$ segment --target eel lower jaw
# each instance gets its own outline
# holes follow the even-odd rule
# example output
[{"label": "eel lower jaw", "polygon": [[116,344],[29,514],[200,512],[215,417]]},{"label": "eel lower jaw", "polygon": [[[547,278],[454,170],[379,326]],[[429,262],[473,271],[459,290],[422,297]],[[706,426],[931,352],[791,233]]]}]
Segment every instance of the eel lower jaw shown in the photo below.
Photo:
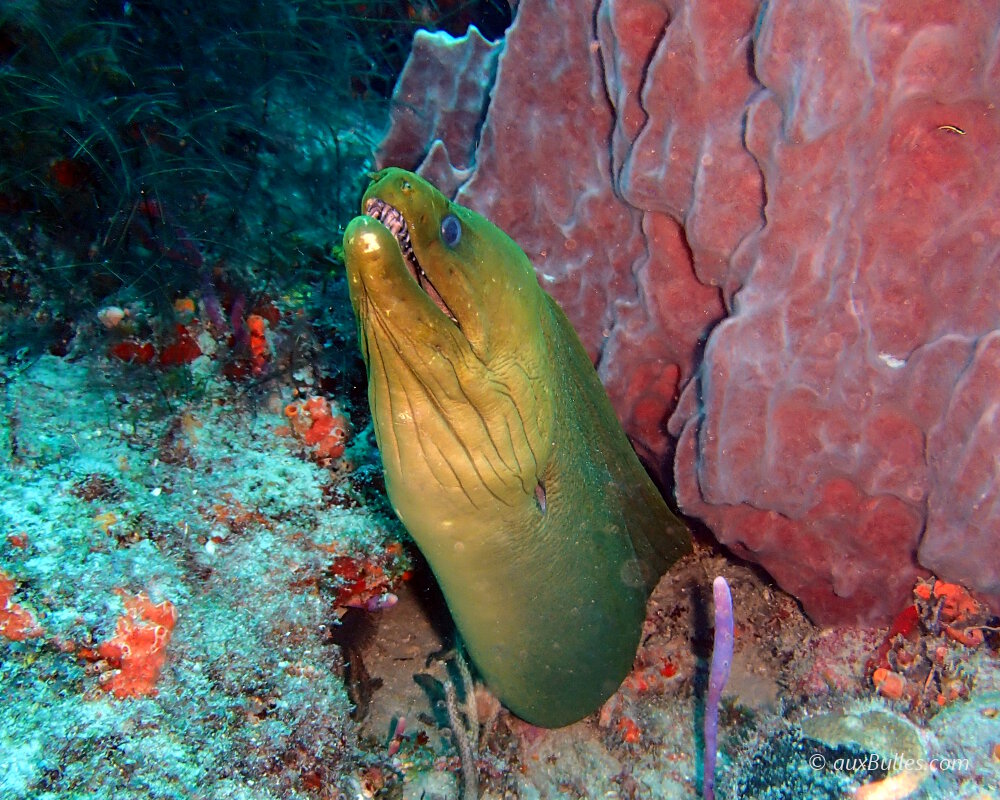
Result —
[{"label": "eel lower jaw", "polygon": [[365,214],[381,222],[395,237],[402,253],[404,262],[418,285],[434,303],[456,326],[460,328],[458,319],[445,302],[419,263],[413,249],[407,224],[404,217],[397,209],[378,198],[372,197],[365,202]]}]

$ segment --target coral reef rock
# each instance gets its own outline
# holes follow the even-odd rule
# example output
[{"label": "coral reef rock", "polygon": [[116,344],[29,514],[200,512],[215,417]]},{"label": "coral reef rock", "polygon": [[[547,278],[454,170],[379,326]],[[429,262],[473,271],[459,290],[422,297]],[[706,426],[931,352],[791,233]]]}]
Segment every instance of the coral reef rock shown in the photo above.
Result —
[{"label": "coral reef rock", "polygon": [[[414,52],[396,91],[394,118],[408,136],[389,133],[379,161],[422,171],[509,232],[532,258],[541,279],[575,324],[638,451],[687,514],[702,519],[731,550],[764,566],[817,622],[884,621],[905,604],[915,579],[927,569],[1000,602],[1000,561],[985,556],[1000,547],[995,400],[1000,369],[1000,174],[994,164],[1000,136],[1000,56],[994,30],[1000,3],[856,3],[825,0],[658,0],[555,3],[523,0],[497,60],[473,32],[459,40],[428,36]],[[414,124],[420,95],[461,98],[460,120],[427,112]]]}]

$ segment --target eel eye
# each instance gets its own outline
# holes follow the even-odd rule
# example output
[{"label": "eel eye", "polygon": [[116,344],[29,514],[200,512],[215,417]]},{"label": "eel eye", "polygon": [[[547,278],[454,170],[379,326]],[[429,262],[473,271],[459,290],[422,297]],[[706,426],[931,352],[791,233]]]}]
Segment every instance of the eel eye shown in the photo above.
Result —
[{"label": "eel eye", "polygon": [[449,214],[443,218],[441,225],[441,236],[446,245],[450,247],[455,247],[459,242],[461,238],[462,228],[459,220],[454,214]]}]

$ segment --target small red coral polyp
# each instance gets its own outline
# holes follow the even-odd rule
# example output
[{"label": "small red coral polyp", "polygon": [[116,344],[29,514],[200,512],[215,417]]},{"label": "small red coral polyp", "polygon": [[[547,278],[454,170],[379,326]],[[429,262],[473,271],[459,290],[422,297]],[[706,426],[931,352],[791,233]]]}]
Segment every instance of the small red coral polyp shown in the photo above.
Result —
[{"label": "small red coral polyp", "polygon": [[153,696],[157,694],[156,683],[166,659],[166,651],[177,617],[174,605],[168,599],[156,605],[143,593],[131,597],[120,591],[126,611],[118,620],[114,637],[100,644],[95,651],[81,651],[81,657],[97,663],[100,668],[99,687],[119,698]]},{"label": "small red coral polyp", "polygon": [[8,541],[12,547],[23,549],[28,547],[29,541],[27,534],[22,533],[12,533],[7,536]]},{"label": "small red coral polyp", "polygon": [[91,172],[84,162],[72,158],[54,160],[49,167],[49,179],[60,188],[66,190],[79,190],[92,180]]},{"label": "small red coral polyp", "polygon": [[126,339],[111,346],[109,352],[112,357],[125,362],[131,362],[145,364],[151,363],[155,356],[155,350],[152,344],[148,342],[142,342],[132,339]]},{"label": "small red coral polyp", "polygon": [[38,625],[30,612],[19,604],[10,602],[16,587],[15,582],[4,573],[0,571],[0,635],[12,641],[22,641],[40,636],[44,633],[43,629]]},{"label": "small red coral polyp", "polygon": [[159,361],[162,366],[175,366],[192,362],[202,354],[202,350],[192,335],[184,325],[177,324],[175,329],[176,339],[162,350]]},{"label": "small red coral polyp", "polygon": [[629,717],[624,717],[617,723],[617,729],[621,735],[623,742],[630,744],[638,744],[641,740],[641,730],[636,722]]},{"label": "small red coral polyp", "polygon": [[327,569],[336,582],[335,606],[359,608],[371,611],[379,610],[393,606],[398,598],[391,592],[393,581],[382,566],[369,560],[363,560],[348,556],[336,556]]},{"label": "small red coral polyp", "polygon": [[914,605],[910,605],[897,615],[884,639],[872,659],[868,661],[867,669],[871,671],[879,668],[886,669],[890,667],[888,655],[897,637],[901,636],[907,639],[917,639],[919,634],[918,626],[920,617],[918,608]]},{"label": "small red coral polyp", "polygon": [[339,584],[335,601],[336,606],[361,605],[361,599],[379,591],[385,581],[382,569],[377,564],[368,564],[348,556],[339,556],[334,558],[329,568],[330,573],[338,579]]}]

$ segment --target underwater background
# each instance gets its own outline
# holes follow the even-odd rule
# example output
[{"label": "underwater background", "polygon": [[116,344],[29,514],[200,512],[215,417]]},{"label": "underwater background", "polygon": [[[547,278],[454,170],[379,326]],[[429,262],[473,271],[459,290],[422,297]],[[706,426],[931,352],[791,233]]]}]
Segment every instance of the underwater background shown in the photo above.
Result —
[{"label": "underwater background", "polygon": [[[997,798],[1000,781],[1000,506],[997,502],[1000,246],[998,3],[645,0],[634,2],[239,2],[188,4],[6,0],[0,17],[0,798],[239,798],[702,797],[715,576],[733,588],[735,658],[718,717],[718,798]],[[695,531],[695,551],[667,573],[651,597],[633,672],[598,714],[556,731],[532,727],[505,711],[462,656],[433,577],[387,503],[340,244],[372,171],[390,164],[418,171],[515,237],[575,326],[644,465]]]}]

